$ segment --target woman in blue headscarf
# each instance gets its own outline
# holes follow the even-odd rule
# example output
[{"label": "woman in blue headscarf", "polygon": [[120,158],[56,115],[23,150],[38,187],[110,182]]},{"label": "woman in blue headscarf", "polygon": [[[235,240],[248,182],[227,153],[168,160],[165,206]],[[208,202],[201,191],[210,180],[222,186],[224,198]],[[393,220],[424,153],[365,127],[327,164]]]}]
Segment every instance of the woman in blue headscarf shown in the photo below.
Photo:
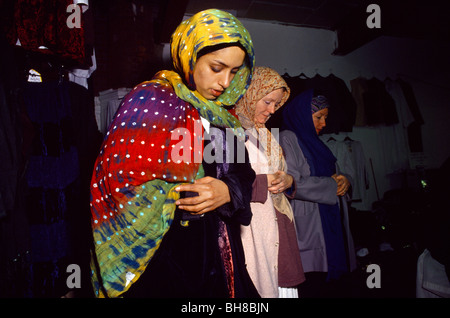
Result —
[{"label": "woman in blue headscarf", "polygon": [[[300,94],[287,104],[283,111],[283,129],[280,133],[280,144],[284,151],[289,173],[293,176],[298,187],[294,199],[290,201],[293,208],[299,244],[302,257],[303,267],[306,274],[306,283],[308,283],[308,278],[317,275],[327,277],[321,277],[322,282],[338,279],[348,271],[348,267],[345,237],[341,217],[339,197],[346,194],[350,186],[349,180],[346,176],[337,174],[336,158],[330,150],[319,138],[319,134],[326,124],[329,105],[326,97],[320,95],[314,96],[314,91],[311,89]],[[320,272],[311,275],[312,272]]]}]

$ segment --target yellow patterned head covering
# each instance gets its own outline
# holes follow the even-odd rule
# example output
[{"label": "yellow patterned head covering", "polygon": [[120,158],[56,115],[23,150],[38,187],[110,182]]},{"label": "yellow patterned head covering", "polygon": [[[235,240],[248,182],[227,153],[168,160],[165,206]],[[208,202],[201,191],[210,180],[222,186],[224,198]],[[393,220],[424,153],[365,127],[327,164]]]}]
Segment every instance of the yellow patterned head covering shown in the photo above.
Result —
[{"label": "yellow patterned head covering", "polygon": [[[200,115],[215,125],[236,130],[241,127],[240,122],[222,106],[233,106],[243,96],[251,81],[252,72],[255,64],[253,44],[250,35],[240,21],[230,13],[216,9],[210,9],[202,11],[183,21],[174,32],[171,39],[171,55],[173,63],[174,71],[162,71],[155,76],[161,80],[168,80],[173,87],[178,97],[190,103],[199,111]],[[196,91],[193,79],[193,73],[198,54],[204,48],[221,44],[230,44],[238,43],[246,50],[246,58],[243,64],[224,93],[214,100],[208,100]]]}]

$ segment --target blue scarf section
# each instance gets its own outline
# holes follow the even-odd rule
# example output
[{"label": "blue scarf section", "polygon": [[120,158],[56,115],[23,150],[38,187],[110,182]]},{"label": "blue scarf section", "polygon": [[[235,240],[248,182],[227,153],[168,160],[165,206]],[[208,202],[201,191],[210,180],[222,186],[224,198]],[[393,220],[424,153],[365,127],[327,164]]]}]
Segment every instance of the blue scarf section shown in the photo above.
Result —
[{"label": "blue scarf section", "polygon": [[[336,171],[336,158],[327,146],[324,144],[316,133],[311,113],[311,103],[313,96],[313,90],[311,89],[298,95],[284,106],[283,115],[283,129],[287,129],[292,131],[296,134],[299,145],[307,161],[310,168],[311,176],[326,177],[331,177]],[[319,203],[319,208],[325,240],[328,263],[328,280],[339,278],[342,274],[348,271],[345,246],[339,204],[329,205]]]}]

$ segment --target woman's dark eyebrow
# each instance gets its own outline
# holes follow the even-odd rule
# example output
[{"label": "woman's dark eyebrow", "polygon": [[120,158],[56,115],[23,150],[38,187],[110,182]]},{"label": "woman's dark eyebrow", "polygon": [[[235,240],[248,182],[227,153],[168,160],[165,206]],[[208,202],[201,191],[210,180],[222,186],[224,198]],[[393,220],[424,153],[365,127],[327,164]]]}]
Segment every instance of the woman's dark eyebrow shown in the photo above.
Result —
[{"label": "woman's dark eyebrow", "polygon": [[225,67],[227,67],[229,66],[225,63],[219,60],[213,60],[213,62],[214,62],[221,65]]},{"label": "woman's dark eyebrow", "polygon": [[[214,58],[213,62],[217,63],[225,67],[229,67],[230,66],[225,63],[219,60],[215,60]],[[233,68],[233,69],[238,68],[239,68],[244,64],[242,63],[241,65],[234,67]]]}]

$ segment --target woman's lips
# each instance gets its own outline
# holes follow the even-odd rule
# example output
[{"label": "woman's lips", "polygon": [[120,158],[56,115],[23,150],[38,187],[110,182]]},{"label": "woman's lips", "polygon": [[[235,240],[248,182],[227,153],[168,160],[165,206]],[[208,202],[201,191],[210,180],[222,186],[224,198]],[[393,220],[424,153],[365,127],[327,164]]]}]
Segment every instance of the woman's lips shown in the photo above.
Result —
[{"label": "woman's lips", "polygon": [[212,95],[216,97],[220,96],[223,92],[224,91],[220,91],[213,89],[211,89]]}]

